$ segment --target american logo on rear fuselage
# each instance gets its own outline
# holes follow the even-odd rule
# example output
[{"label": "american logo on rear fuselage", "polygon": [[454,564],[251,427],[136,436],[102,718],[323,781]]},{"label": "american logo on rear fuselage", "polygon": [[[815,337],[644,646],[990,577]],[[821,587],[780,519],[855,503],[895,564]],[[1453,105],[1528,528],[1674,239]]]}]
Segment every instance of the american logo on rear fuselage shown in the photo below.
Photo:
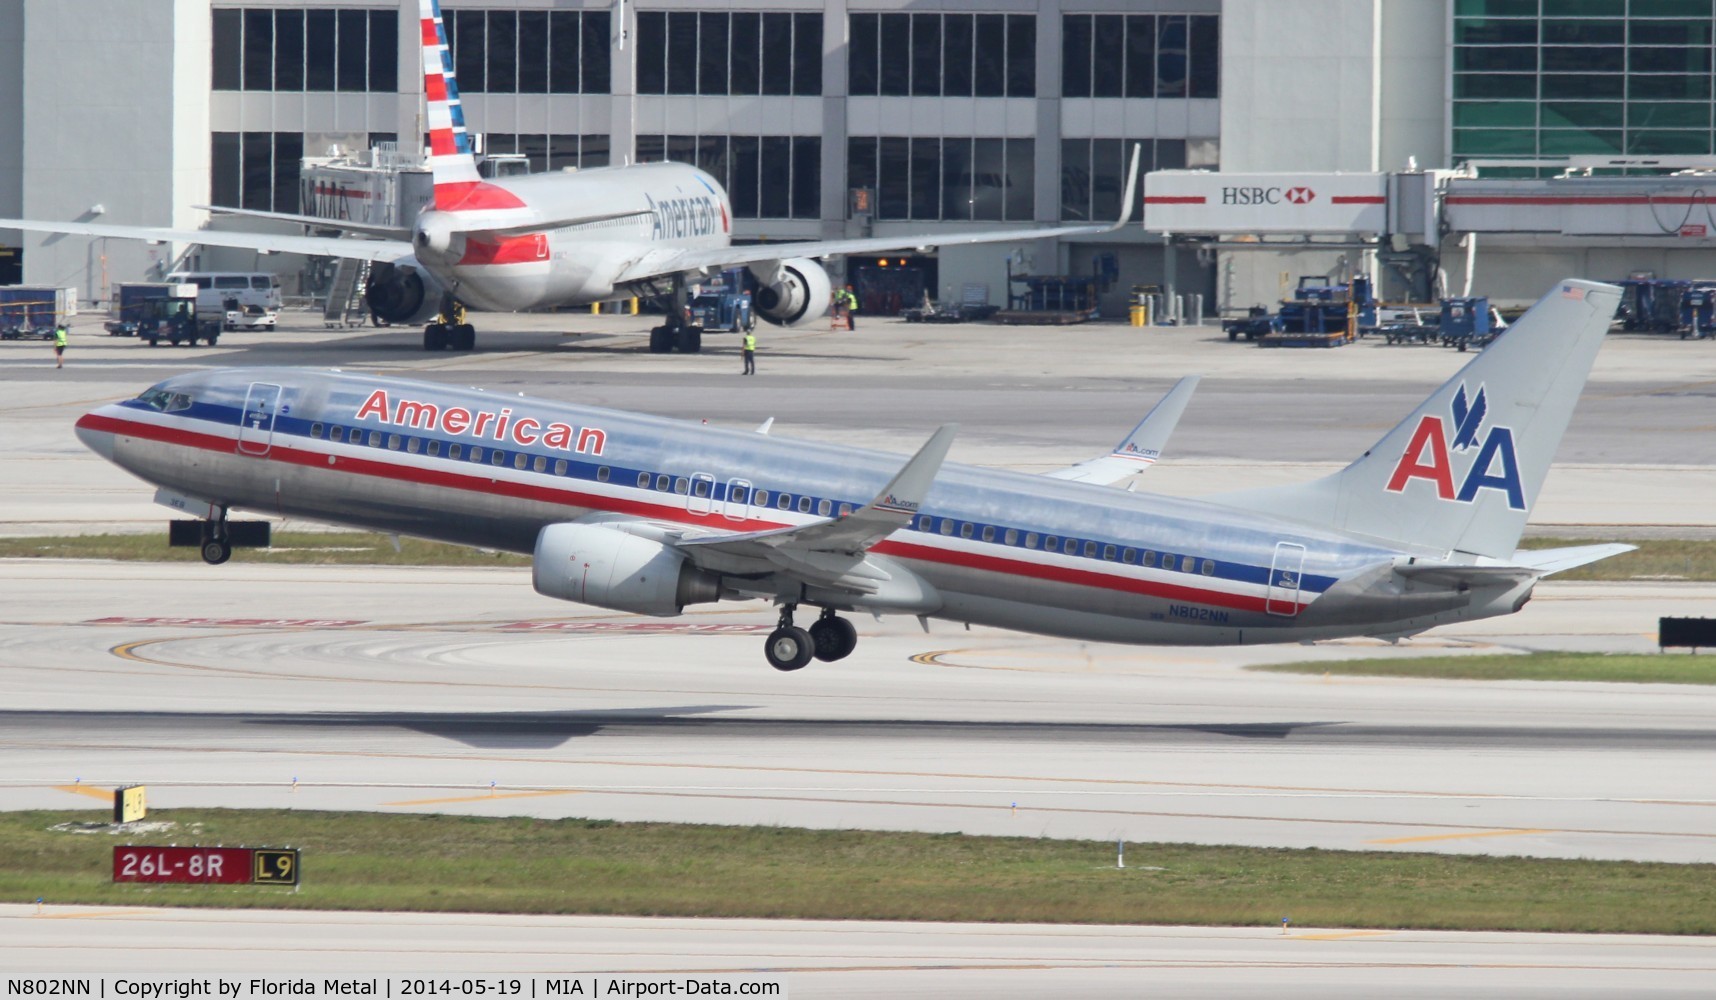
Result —
[{"label": "american logo on rear fuselage", "polygon": [[514,417],[512,409],[507,407],[494,411],[447,406],[405,398],[391,399],[385,389],[375,389],[356,411],[354,420],[372,419],[382,424],[513,444],[523,447],[541,447],[580,454],[601,455],[605,448],[606,432],[594,427],[575,428],[563,422],[544,422],[528,416]]},{"label": "american logo on rear fuselage", "polygon": [[[1395,467],[1386,488],[1391,492],[1402,493],[1413,478],[1432,482],[1440,499],[1472,504],[1480,490],[1491,489],[1505,493],[1511,510],[1526,511],[1513,432],[1509,427],[1491,426],[1479,441],[1487,411],[1486,393],[1482,384],[1469,403],[1466,385],[1462,383],[1451,403],[1452,431],[1439,415],[1427,414],[1421,418]],[[1456,491],[1452,452],[1465,452],[1473,448],[1477,449]]]}]

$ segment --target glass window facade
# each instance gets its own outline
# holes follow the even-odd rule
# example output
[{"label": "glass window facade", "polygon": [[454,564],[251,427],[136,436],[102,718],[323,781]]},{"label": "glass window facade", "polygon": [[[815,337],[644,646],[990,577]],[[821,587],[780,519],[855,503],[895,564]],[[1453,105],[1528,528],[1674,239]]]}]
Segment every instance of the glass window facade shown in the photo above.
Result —
[{"label": "glass window facade", "polygon": [[694,164],[719,180],[728,192],[735,219],[816,219],[820,217],[821,139],[814,136],[671,135],[641,134],[637,138],[637,162],[668,160]]},{"label": "glass window facade", "polygon": [[485,154],[522,154],[528,158],[531,172],[535,173],[572,167],[596,167],[610,165],[610,144],[608,135],[484,133],[483,137]]},{"label": "glass window facade", "polygon": [[874,217],[879,220],[959,221],[1031,220],[1033,213],[1034,139],[940,137],[918,138],[884,137],[853,137],[848,140],[848,166],[850,187],[874,190]]},{"label": "glass window facade", "polygon": [[636,84],[639,94],[768,95],[814,96],[822,94],[822,14],[809,12],[787,13],[660,11],[637,12]]},{"label": "glass window facade", "polygon": [[443,19],[453,60],[456,80],[462,93],[570,93],[605,94],[611,92],[610,14],[606,11],[480,10],[443,10]]},{"label": "glass window facade", "polygon": [[303,134],[299,133],[241,132],[214,132],[211,137],[211,203],[218,206],[298,214],[300,209],[299,186],[300,162],[304,154]]},{"label": "glass window facade", "polygon": [[1452,160],[1514,157],[1703,155],[1712,153],[1712,47],[1716,16],[1711,0],[1455,0],[1453,40]]},{"label": "glass window facade", "polygon": [[854,13],[850,15],[849,92],[855,96],[1031,97],[1036,95],[1036,18],[1026,14]]},{"label": "glass window facade", "polygon": [[289,91],[398,92],[399,10],[391,9],[217,8],[212,11],[212,89],[219,91]]},{"label": "glass window facade", "polygon": [[1155,14],[1063,14],[1062,65],[1062,89],[1064,97],[1187,98],[1214,98],[1219,96],[1219,17],[1212,15]]},{"label": "glass window facade", "polygon": [[[1142,170],[1181,169],[1187,167],[1187,141],[1179,139],[1149,139],[1080,138],[1061,140],[1061,196],[1060,219],[1070,222],[1093,221],[1113,221],[1120,211],[1123,201],[1126,168],[1135,145],[1141,145],[1141,166]],[[1142,222],[1143,202],[1141,188],[1135,200],[1131,219]]]}]

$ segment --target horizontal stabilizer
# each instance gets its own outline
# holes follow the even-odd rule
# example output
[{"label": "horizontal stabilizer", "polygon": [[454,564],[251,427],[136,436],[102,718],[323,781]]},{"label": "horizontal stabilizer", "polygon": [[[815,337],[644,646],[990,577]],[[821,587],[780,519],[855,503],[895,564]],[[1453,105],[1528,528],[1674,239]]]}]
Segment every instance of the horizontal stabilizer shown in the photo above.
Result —
[{"label": "horizontal stabilizer", "polygon": [[1177,381],[1171,389],[1145,416],[1126,438],[1121,441],[1110,454],[1046,474],[1051,478],[1107,485],[1118,482],[1154,464],[1163,452],[1198,384],[1200,376],[1186,376]]},{"label": "horizontal stabilizer", "polygon": [[1635,550],[1637,546],[1620,543],[1608,543],[1592,545],[1516,551],[1510,560],[1517,565],[1530,567],[1545,575],[1557,573]]},{"label": "horizontal stabilizer", "polygon": [[1395,574],[1411,581],[1457,589],[1484,587],[1507,586],[1530,581],[1541,575],[1536,569],[1520,566],[1474,565],[1435,563],[1411,563],[1394,565]]}]

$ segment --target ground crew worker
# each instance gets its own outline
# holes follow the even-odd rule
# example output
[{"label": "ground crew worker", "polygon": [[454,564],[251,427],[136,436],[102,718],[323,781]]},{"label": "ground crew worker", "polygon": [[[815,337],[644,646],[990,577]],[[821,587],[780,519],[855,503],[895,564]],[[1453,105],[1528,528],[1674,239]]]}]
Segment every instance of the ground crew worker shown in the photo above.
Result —
[{"label": "ground crew worker", "polygon": [[756,339],[754,330],[746,330],[743,335],[742,345],[743,361],[744,368],[742,374],[747,375],[755,375],[754,357],[756,345]]},{"label": "ground crew worker", "polygon": [[62,322],[57,324],[54,333],[54,350],[56,357],[56,368],[63,368],[63,357],[68,339],[68,331],[66,325]]},{"label": "ground crew worker", "polygon": [[850,283],[836,293],[836,304],[845,311],[847,322],[849,329],[856,330],[855,315],[858,308],[858,300]]}]

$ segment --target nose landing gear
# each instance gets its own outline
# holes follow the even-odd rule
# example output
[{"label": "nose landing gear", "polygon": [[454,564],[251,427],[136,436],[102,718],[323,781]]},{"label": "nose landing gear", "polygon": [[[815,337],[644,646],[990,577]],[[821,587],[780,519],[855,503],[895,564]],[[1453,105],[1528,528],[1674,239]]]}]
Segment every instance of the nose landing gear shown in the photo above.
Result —
[{"label": "nose landing gear", "polygon": [[839,617],[832,609],[825,609],[808,630],[793,625],[794,604],[783,605],[777,627],[765,642],[765,656],[772,667],[783,672],[801,669],[813,658],[827,662],[843,659],[854,651],[858,639],[855,627],[847,619]]}]

